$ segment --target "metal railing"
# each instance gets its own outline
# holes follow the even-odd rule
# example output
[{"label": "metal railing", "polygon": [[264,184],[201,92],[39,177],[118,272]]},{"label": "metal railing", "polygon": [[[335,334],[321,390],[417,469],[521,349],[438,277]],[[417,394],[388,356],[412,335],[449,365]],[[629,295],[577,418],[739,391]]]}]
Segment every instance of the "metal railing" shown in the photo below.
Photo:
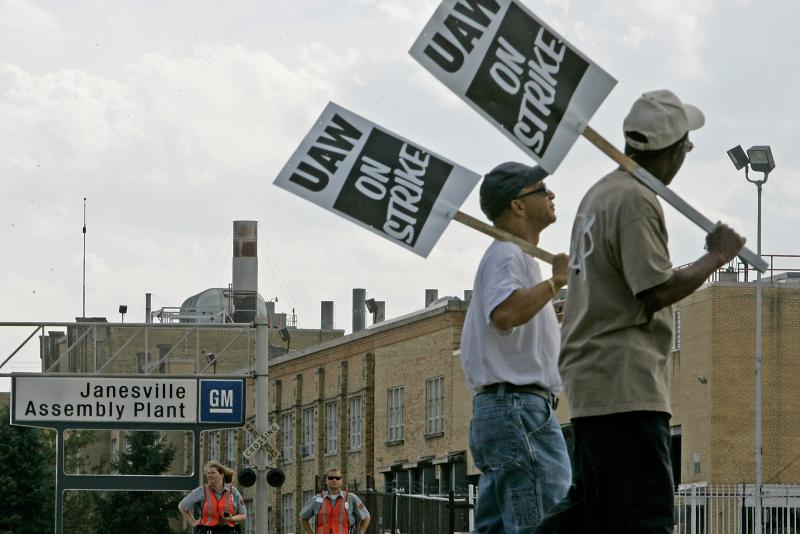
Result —
[{"label": "metal railing", "polygon": [[[762,283],[767,284],[783,283],[787,281],[795,281],[800,282],[800,255],[763,254],[762,258],[768,262],[769,267],[762,276]],[[718,270],[709,277],[707,282],[741,282],[746,283],[755,281],[756,271],[738,258],[736,258],[726,266]],[[692,264],[685,264],[675,268],[680,269]]]},{"label": "metal railing", "polygon": [[[754,532],[755,488],[753,484],[723,485],[710,486],[703,483],[681,485],[675,495],[676,524],[675,534],[750,534]],[[800,534],[800,485],[764,485],[762,503],[762,534]]]},{"label": "metal railing", "polygon": [[99,322],[0,322],[0,377],[16,371],[56,373],[155,374],[171,374],[234,373],[253,368],[255,349],[255,330],[250,323],[229,323],[225,324],[189,323],[168,324],[150,323],[111,323]]},{"label": "metal railing", "polygon": [[474,506],[473,499],[468,495],[455,495],[452,491],[446,496],[417,495],[400,493],[383,493],[370,490],[359,494],[371,515],[371,519],[367,534],[450,534],[472,531],[472,510]]}]

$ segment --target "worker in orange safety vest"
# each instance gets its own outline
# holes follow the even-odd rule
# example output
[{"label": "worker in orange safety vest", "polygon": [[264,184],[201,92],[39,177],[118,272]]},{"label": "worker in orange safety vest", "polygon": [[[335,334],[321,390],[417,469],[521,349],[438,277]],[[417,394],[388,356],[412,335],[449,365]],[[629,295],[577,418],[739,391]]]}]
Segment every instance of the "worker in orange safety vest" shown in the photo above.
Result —
[{"label": "worker in orange safety vest", "polygon": [[[202,534],[209,532],[240,532],[237,523],[245,521],[247,512],[241,494],[232,484],[225,483],[232,478],[233,471],[218,462],[209,462],[206,466],[205,472],[208,480],[208,484],[196,488],[179,503],[179,510],[188,523],[192,525],[195,533]],[[200,518],[195,517],[199,512]]]},{"label": "worker in orange safety vest", "polygon": [[370,515],[363,503],[356,495],[347,491],[342,491],[342,472],[338,469],[334,468],[327,471],[325,480],[328,490],[316,495],[308,502],[299,515],[302,527],[307,534],[364,534],[370,522]]}]

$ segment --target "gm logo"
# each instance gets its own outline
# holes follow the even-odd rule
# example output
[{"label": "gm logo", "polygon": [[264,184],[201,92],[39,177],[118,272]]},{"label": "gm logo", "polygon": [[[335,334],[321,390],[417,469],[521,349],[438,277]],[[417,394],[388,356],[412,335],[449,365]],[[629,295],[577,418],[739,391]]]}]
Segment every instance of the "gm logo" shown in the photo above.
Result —
[{"label": "gm logo", "polygon": [[240,380],[226,380],[200,379],[200,413],[199,422],[216,422],[235,423],[244,421],[244,409],[243,396],[244,382]]}]

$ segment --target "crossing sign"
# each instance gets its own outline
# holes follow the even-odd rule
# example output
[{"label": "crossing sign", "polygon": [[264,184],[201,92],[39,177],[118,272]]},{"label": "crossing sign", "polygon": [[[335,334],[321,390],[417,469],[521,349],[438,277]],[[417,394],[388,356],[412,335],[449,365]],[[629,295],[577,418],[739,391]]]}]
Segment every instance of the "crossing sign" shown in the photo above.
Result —
[{"label": "crossing sign", "polygon": [[278,458],[280,455],[276,448],[269,441],[275,433],[276,433],[280,430],[280,426],[275,423],[271,424],[268,430],[259,435],[258,432],[250,422],[245,425],[245,430],[249,432],[254,438],[253,443],[241,454],[244,458],[249,460],[251,456],[261,448],[266,448],[270,455],[274,458]]}]

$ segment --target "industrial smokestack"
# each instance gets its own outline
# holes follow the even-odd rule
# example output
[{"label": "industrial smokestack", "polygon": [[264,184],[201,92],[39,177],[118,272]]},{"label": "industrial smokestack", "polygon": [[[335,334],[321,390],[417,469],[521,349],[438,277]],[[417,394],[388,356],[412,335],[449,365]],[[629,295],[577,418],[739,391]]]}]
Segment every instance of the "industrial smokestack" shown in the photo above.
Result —
[{"label": "industrial smokestack", "polygon": [[385,301],[376,301],[376,305],[377,309],[374,315],[374,324],[376,324],[385,321]]},{"label": "industrial smokestack", "polygon": [[431,303],[438,299],[438,290],[436,289],[426,289],[425,292],[425,307],[429,306]]},{"label": "industrial smokestack", "polygon": [[352,325],[352,332],[354,333],[365,329],[365,311],[366,289],[360,288],[354,288],[352,294],[353,298]]},{"label": "industrial smokestack", "polygon": [[334,301],[321,301],[321,330],[333,330],[334,326]]},{"label": "industrial smokestack", "polygon": [[146,315],[145,319],[145,323],[151,323],[152,321],[151,306],[151,297],[152,297],[151,293],[146,293],[146,300],[145,311]]},{"label": "industrial smokestack", "polygon": [[255,319],[256,311],[256,295],[258,290],[257,225],[257,221],[233,221],[233,246],[232,285],[234,312],[233,316],[234,322],[241,323],[251,322]]},{"label": "industrial smokestack", "polygon": [[463,301],[467,303],[469,303],[471,300],[473,292],[473,290],[472,290],[466,289],[468,290],[464,290],[464,294]]}]

